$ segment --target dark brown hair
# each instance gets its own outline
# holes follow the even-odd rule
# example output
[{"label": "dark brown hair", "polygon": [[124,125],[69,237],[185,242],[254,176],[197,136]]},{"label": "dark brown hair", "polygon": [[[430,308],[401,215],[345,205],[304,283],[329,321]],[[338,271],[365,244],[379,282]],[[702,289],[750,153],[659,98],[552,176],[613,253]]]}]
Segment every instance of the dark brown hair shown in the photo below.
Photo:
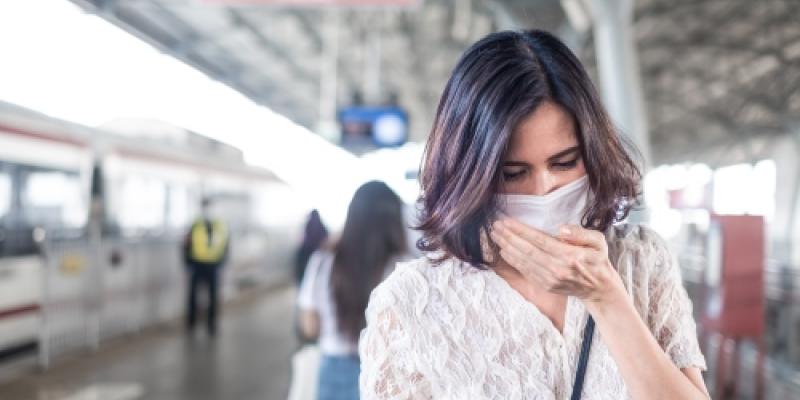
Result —
[{"label": "dark brown hair", "polygon": [[539,30],[507,31],[490,34],[467,49],[455,67],[441,97],[433,127],[427,142],[420,174],[422,193],[419,200],[421,208],[420,222],[417,227],[423,234],[416,247],[425,252],[441,252],[431,257],[436,263],[452,256],[482,269],[486,263],[481,246],[481,235],[488,232],[499,208],[494,197],[502,183],[501,167],[512,133],[519,123],[546,100],[560,106],[574,118],[578,142],[594,196],[582,220],[583,227],[604,231],[612,224],[624,220],[638,199],[641,173],[628,151],[639,154],[627,140],[619,135],[603,106],[595,88],[579,60],[562,42],[549,33]]},{"label": "dark brown hair", "polygon": [[407,246],[401,199],[384,183],[379,181],[372,181],[364,184],[357,189],[349,206],[345,224],[340,238],[335,245],[333,265],[330,280],[339,332],[357,343],[361,331],[365,326],[365,312],[371,291],[381,282],[391,257],[407,252]]}]

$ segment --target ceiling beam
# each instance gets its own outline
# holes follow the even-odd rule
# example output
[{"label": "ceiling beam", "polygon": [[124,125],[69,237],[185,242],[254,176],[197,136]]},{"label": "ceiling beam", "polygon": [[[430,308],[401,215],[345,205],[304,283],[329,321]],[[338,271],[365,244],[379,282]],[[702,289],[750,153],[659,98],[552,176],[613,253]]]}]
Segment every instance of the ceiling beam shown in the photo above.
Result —
[{"label": "ceiling beam", "polygon": [[227,13],[230,20],[233,24],[251,35],[265,52],[271,53],[276,57],[289,66],[290,69],[295,73],[298,78],[306,80],[310,82],[316,82],[318,78],[310,73],[296,62],[296,61],[285,48],[270,40],[262,33],[260,29],[238,11],[232,8],[228,8]]}]

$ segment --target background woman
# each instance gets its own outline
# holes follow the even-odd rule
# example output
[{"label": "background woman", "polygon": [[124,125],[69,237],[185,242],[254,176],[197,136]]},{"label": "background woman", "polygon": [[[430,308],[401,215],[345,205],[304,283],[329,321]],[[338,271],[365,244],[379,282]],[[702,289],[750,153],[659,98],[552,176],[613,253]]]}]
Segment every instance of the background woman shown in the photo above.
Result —
[{"label": "background woman", "polygon": [[302,281],[310,256],[322,246],[328,237],[328,232],[322,221],[318,210],[314,209],[310,213],[305,225],[303,238],[295,256],[295,280],[299,286]]},{"label": "background woman", "polygon": [[322,359],[319,373],[318,396],[319,400],[338,399],[358,399],[359,358],[357,352],[358,335],[365,325],[365,311],[370,293],[388,273],[390,269],[407,251],[401,199],[383,182],[372,181],[361,186],[354,195],[349,207],[343,231],[332,252],[320,250],[311,256],[300,290],[298,301],[301,312],[300,323],[302,332],[309,338],[318,338]]}]

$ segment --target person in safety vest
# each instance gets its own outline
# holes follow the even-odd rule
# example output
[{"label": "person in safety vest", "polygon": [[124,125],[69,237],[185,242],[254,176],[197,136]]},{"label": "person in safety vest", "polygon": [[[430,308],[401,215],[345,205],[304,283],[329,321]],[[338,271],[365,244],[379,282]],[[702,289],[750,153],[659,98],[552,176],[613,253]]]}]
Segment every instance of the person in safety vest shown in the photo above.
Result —
[{"label": "person in safety vest", "polygon": [[226,225],[221,221],[210,216],[211,199],[204,198],[201,203],[202,214],[192,225],[184,240],[184,257],[189,279],[189,284],[186,319],[187,331],[192,333],[196,322],[197,299],[199,286],[207,288],[208,300],[207,329],[209,336],[214,337],[217,329],[218,284],[220,271],[227,260],[229,245],[229,235]]}]

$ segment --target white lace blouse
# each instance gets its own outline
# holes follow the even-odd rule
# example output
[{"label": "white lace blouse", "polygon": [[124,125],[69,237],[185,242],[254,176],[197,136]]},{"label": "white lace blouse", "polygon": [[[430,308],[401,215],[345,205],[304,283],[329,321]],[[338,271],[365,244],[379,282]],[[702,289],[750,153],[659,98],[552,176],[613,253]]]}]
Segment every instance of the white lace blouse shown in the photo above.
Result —
[{"label": "white lace blouse", "polygon": [[[456,260],[449,260],[434,268],[425,257],[413,261],[399,264],[391,275],[373,291],[366,314],[367,326],[361,334],[359,349],[361,360],[360,390],[362,400],[381,399],[568,399],[571,393],[584,327],[588,314],[579,298],[568,297],[562,336],[548,318],[491,270],[480,270]],[[679,368],[694,366],[706,370],[705,360],[699,349],[691,303],[682,284],[678,264],[662,239],[650,229],[638,226],[608,229],[609,257],[619,273],[638,311],[660,345]],[[593,338],[581,399],[624,399],[631,398],[615,362],[597,329]]]}]

